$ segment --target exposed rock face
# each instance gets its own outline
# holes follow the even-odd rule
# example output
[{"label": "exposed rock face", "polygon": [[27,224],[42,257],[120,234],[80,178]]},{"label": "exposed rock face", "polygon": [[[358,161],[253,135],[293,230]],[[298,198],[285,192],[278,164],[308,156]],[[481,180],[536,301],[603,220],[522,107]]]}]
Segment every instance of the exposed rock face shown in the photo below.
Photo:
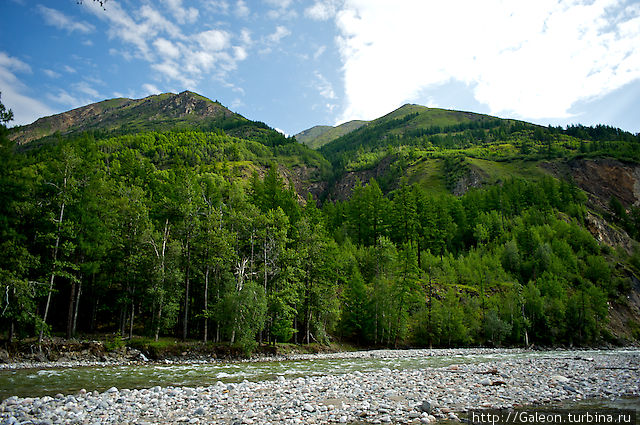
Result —
[{"label": "exposed rock face", "polygon": [[391,163],[396,158],[394,158],[388,156],[383,159],[372,169],[357,171],[346,172],[339,180],[334,183],[329,192],[328,199],[335,201],[343,201],[349,199],[353,190],[359,180],[363,185],[367,185],[372,177],[377,179],[387,172]]},{"label": "exposed rock face", "polygon": [[628,270],[626,270],[632,285],[631,289],[625,296],[626,300],[623,302],[616,301],[609,304],[609,322],[607,327],[620,341],[620,343],[631,343],[635,340],[637,341],[638,318],[640,318],[640,279]]},{"label": "exposed rock face", "polygon": [[624,230],[615,228],[610,225],[602,218],[588,211],[585,220],[585,224],[587,229],[599,243],[614,247],[622,247],[630,254],[633,252],[633,241]]},{"label": "exposed rock face", "polygon": [[470,167],[469,172],[457,181],[452,193],[457,196],[461,196],[465,194],[469,189],[473,188],[477,188],[481,187],[486,177],[482,171],[476,167]]},{"label": "exposed rock face", "polygon": [[326,190],[328,183],[320,179],[318,168],[303,165],[292,167],[291,170],[281,166],[279,168],[279,173],[284,177],[285,181],[292,183],[297,194],[299,202],[306,203],[307,194],[311,193],[314,199],[318,200]]},{"label": "exposed rock face", "polygon": [[592,160],[577,159],[566,162],[543,163],[542,166],[559,177],[571,177],[577,185],[588,194],[590,203],[598,209],[609,210],[609,202],[612,197],[616,197],[624,206],[640,206],[640,165],[625,163],[612,159],[596,159]]}]

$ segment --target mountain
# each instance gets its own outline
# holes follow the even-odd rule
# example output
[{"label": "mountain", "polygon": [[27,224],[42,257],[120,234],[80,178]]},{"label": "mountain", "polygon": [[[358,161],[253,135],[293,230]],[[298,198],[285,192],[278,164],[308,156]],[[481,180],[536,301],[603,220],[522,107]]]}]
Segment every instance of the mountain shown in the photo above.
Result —
[{"label": "mountain", "polygon": [[404,143],[408,138],[416,139],[437,134],[447,134],[456,133],[469,129],[487,128],[500,125],[506,125],[514,121],[475,113],[432,108],[411,104],[407,104],[388,114],[376,119],[361,127],[329,142],[320,148],[322,153],[337,166],[345,166],[345,157],[351,158],[355,152],[364,150],[370,152],[380,148],[384,149],[391,144]]},{"label": "mountain", "polygon": [[332,141],[361,127],[367,124],[369,121],[354,120],[335,126],[329,126],[319,125],[303,131],[295,135],[295,138],[301,143],[313,149],[317,149]]},{"label": "mountain", "polygon": [[154,95],[141,99],[116,98],[92,104],[62,113],[38,119],[32,124],[11,128],[9,138],[20,144],[24,144],[50,138],[55,136],[72,137],[88,131],[105,135],[128,134],[150,131],[161,131],[181,129],[191,129],[210,130],[216,128],[223,129],[227,134],[252,139],[263,139],[267,137],[279,137],[265,124],[251,121],[229,110],[218,102],[189,91],[185,91],[178,94],[169,93]]},{"label": "mountain", "polygon": [[[0,335],[33,335],[48,328],[73,335],[77,322],[82,332],[132,333],[207,340],[207,332],[215,330],[216,341],[242,345],[247,352],[261,343],[345,340],[369,346],[537,345],[622,343],[640,338],[640,137],[608,126],[555,128],[468,112],[405,105],[374,121],[316,127],[302,134],[301,141],[314,146],[332,139],[315,150],[194,93],[186,92],[138,99],[112,99],[36,121],[8,133],[22,145],[14,150],[0,125],[0,248],[0,275],[7,277],[7,316],[0,321]],[[51,300],[51,315],[42,314]]]}]

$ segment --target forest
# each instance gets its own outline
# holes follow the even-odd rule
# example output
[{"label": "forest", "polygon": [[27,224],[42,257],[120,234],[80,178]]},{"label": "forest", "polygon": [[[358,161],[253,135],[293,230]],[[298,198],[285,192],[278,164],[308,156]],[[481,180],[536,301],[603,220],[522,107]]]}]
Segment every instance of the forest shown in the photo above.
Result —
[{"label": "forest", "polygon": [[[359,346],[418,347],[533,345],[591,345],[614,340],[605,327],[610,303],[623,302],[632,285],[629,275],[615,265],[621,263],[640,271],[640,250],[631,255],[598,243],[584,227],[588,197],[571,182],[548,177],[531,180],[511,178],[499,184],[473,189],[462,196],[432,192],[402,176],[391,190],[383,191],[375,178],[357,184],[349,200],[318,202],[309,195],[304,203],[280,171],[282,164],[302,163],[320,170],[317,179],[329,177],[332,165],[321,154],[286,138],[252,141],[229,136],[221,129],[148,132],[97,137],[91,133],[50,142],[33,149],[18,149],[8,140],[4,124],[0,128],[0,337],[10,340],[51,336],[114,335],[124,339],[169,337],[237,346],[249,353],[261,344],[349,342]],[[627,210],[612,199],[613,219],[637,238],[640,216],[637,209]],[[442,129],[409,136],[432,147]],[[502,135],[492,121],[477,125],[484,135]],[[597,135],[613,130],[572,127],[561,134],[593,131]],[[452,156],[445,165],[454,172],[465,164]],[[331,161],[344,168],[347,159],[343,151]],[[508,123],[510,134],[527,130]],[[623,134],[619,143],[638,144]]]}]

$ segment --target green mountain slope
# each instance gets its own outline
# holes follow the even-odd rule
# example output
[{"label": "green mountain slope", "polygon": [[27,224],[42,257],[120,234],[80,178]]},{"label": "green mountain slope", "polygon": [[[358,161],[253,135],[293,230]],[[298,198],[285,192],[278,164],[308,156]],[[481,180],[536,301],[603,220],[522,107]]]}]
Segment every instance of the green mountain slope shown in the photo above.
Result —
[{"label": "green mountain slope", "polygon": [[70,137],[89,131],[102,138],[107,135],[130,134],[148,131],[189,130],[207,130],[221,129],[230,135],[273,144],[284,137],[263,123],[249,120],[231,111],[219,103],[189,91],[185,91],[178,94],[168,93],[150,96],[142,99],[113,99],[89,105],[56,115],[41,118],[29,125],[12,128],[8,137],[20,144],[32,143],[59,136]]},{"label": "green mountain slope", "polygon": [[359,128],[367,124],[369,121],[353,120],[334,127],[332,126],[315,126],[307,130],[305,130],[295,135],[296,139],[301,143],[313,149],[317,149],[334,140]]},{"label": "green mountain slope", "polygon": [[[203,339],[239,346],[247,353],[261,343],[345,340],[369,346],[537,345],[622,343],[640,339],[640,164],[640,137],[605,126],[554,128],[471,113],[407,105],[349,132],[314,150],[195,94],[187,92],[137,100],[115,99],[44,119],[9,133],[23,144],[16,150],[0,129],[0,271],[7,296],[0,319],[0,337],[45,335],[48,330],[74,335],[77,323],[81,332],[106,332],[119,335]],[[310,135],[317,138],[334,130],[318,127]],[[303,202],[310,194],[323,202]]]},{"label": "green mountain slope", "polygon": [[421,143],[425,136],[429,136],[437,134],[456,134],[468,129],[479,129],[490,128],[501,125],[509,125],[515,122],[480,114],[423,107],[418,105],[406,105],[384,116],[372,121],[366,126],[361,127],[324,145],[320,150],[337,168],[349,168],[349,162],[353,162],[355,156],[387,149],[388,147],[411,144],[416,145]]},{"label": "green mountain slope", "polygon": [[568,161],[577,158],[613,157],[619,160],[640,162],[640,137],[606,126],[589,127],[573,126],[567,128],[543,127],[525,122],[466,112],[429,108],[417,105],[406,105],[322,146],[319,151],[332,163],[336,177],[328,196],[335,199],[346,199],[358,178],[365,183],[372,177],[377,178],[384,192],[397,188],[401,178],[405,176],[436,192],[462,194],[470,187],[498,182],[510,177],[537,179],[541,176],[552,174],[560,177],[559,171],[562,167],[547,167],[544,162]]}]

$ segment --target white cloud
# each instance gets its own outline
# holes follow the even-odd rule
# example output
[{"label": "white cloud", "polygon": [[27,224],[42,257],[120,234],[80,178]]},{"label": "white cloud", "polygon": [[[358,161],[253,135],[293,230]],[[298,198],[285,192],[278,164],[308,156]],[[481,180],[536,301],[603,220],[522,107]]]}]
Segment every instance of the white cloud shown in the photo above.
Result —
[{"label": "white cloud", "polygon": [[[524,2],[457,0],[442,2],[418,0],[402,0],[395,2],[380,0],[347,0],[335,17],[340,34],[338,42],[342,60],[347,103],[342,120],[375,118],[406,102],[428,97],[430,89],[454,80],[462,82],[472,88],[476,100],[487,105],[493,114],[507,114],[530,118],[566,117],[575,102],[600,97],[640,77],[640,9],[632,6],[622,8],[616,0],[569,1],[547,0]],[[315,19],[322,18],[317,9]]]},{"label": "white cloud", "polygon": [[293,0],[265,0],[266,3],[274,7],[282,9],[288,8],[291,4]]},{"label": "white cloud", "polygon": [[327,99],[336,99],[335,92],[331,84],[323,75],[316,71],[314,74],[316,81],[315,86],[319,92],[321,96]]},{"label": "white cloud", "polygon": [[182,6],[182,0],[162,0],[169,9],[173,15],[180,24],[190,23],[194,23],[197,19],[199,15],[199,10],[192,7],[186,8]]},{"label": "white cloud", "polygon": [[243,18],[249,16],[250,14],[250,10],[249,8],[243,0],[238,0],[236,4],[235,11],[236,16]]},{"label": "white cloud", "polygon": [[291,34],[291,31],[286,28],[287,27],[281,26],[277,26],[275,32],[269,35],[267,38],[270,42],[275,44],[276,43],[280,42],[281,39]]},{"label": "white cloud", "polygon": [[246,28],[241,30],[240,37],[242,44],[246,45],[250,45],[252,42],[251,36],[251,32],[247,29]]},{"label": "white cloud", "polygon": [[311,6],[305,9],[305,16],[315,20],[324,21],[334,17],[337,11],[339,5],[339,1],[335,0],[324,0],[320,1],[317,1]]},{"label": "white cloud", "polygon": [[[109,37],[121,40],[124,48],[111,48],[109,53],[121,56],[128,60],[136,58],[146,60],[157,74],[157,79],[167,82],[177,82],[184,88],[195,88],[198,82],[207,76],[223,81],[230,71],[236,69],[238,62],[246,59],[251,41],[250,31],[242,29],[239,34],[216,28],[202,31],[201,26],[193,25],[178,26],[164,15],[150,3],[145,4],[138,9],[127,11],[115,0],[110,0],[108,14],[94,5],[84,2],[95,15],[109,24]],[[183,0],[162,0],[176,23],[188,23],[197,19],[199,12],[183,7]],[[225,0],[205,3],[207,10],[228,13],[229,5]],[[237,38],[239,43],[233,44]]]},{"label": "white cloud", "polygon": [[145,96],[162,93],[161,92],[155,85],[153,85],[148,83],[144,83],[142,87],[144,94],[143,96]]},{"label": "white cloud", "polygon": [[151,65],[152,69],[158,72],[170,80],[178,81],[183,87],[192,87],[196,85],[196,81],[194,79],[187,76],[187,73],[181,71],[177,63],[172,61],[167,61]]},{"label": "white cloud", "polygon": [[19,59],[14,57],[12,57],[5,53],[0,51],[0,69],[4,69],[6,73],[12,71],[10,72],[32,73],[31,67],[27,64]]},{"label": "white cloud", "polygon": [[326,46],[322,45],[324,46],[321,46],[315,51],[313,56],[316,61],[326,50]]},{"label": "white cloud", "polygon": [[247,53],[245,48],[241,46],[234,46],[233,49],[234,53],[234,57],[237,61],[241,61],[245,60],[248,56],[248,53]]},{"label": "white cloud", "polygon": [[209,0],[204,3],[205,8],[214,13],[228,14],[230,7],[229,3],[225,0]]},{"label": "white cloud", "polygon": [[96,101],[92,96],[87,97],[81,95],[73,94],[64,89],[60,89],[55,93],[47,93],[46,98],[53,102],[62,105],[66,108],[75,108],[87,105]]},{"label": "white cloud", "polygon": [[44,69],[43,72],[46,75],[51,78],[56,79],[62,76],[61,75],[61,74],[50,69]]},{"label": "white cloud", "polygon": [[29,65],[17,58],[9,56],[7,53],[0,51],[0,84],[1,100],[7,109],[11,109],[14,114],[14,120],[9,123],[9,125],[22,125],[30,123],[42,116],[50,115],[54,112],[50,107],[28,95],[28,87],[19,79],[17,74],[23,73],[30,74],[32,71]]},{"label": "white cloud", "polygon": [[179,39],[184,38],[179,27],[162,15],[162,14],[152,7],[148,5],[144,5],[140,9],[139,13],[141,18],[145,21],[140,25],[148,32],[148,37],[153,37],[160,32],[164,32],[175,38]]},{"label": "white cloud", "polygon": [[265,4],[266,3],[274,8],[267,12],[267,16],[271,19],[293,19],[297,17],[297,12],[291,6],[293,0],[265,0]]},{"label": "white cloud", "polygon": [[236,110],[241,107],[246,105],[244,103],[241,98],[235,98],[231,103],[229,106],[231,110]]},{"label": "white cloud", "polygon": [[83,22],[76,22],[70,17],[57,10],[46,7],[42,5],[38,5],[37,8],[38,12],[42,15],[46,23],[59,29],[65,30],[69,33],[76,31],[87,34],[94,31],[95,27],[89,23]]},{"label": "white cloud", "polygon": [[158,38],[152,43],[162,57],[173,59],[177,59],[181,54],[180,50],[177,45],[168,40],[162,38]]},{"label": "white cloud", "polygon": [[[109,26],[108,34],[111,39],[119,39],[128,44],[132,44],[137,50],[139,55],[144,58],[150,59],[150,54],[148,44],[148,40],[153,38],[157,31],[151,28],[149,22],[145,22],[137,23],[120,5],[117,1],[111,0],[109,6],[109,13],[105,13],[96,2],[90,1],[85,2],[82,4],[99,18],[108,22]],[[149,10],[150,6],[143,6]]]},{"label": "white cloud", "polygon": [[86,81],[82,81],[74,84],[72,84],[73,89],[79,92],[89,96],[91,99],[88,103],[99,100],[98,98],[100,97],[99,92],[89,85]]},{"label": "white cloud", "polygon": [[283,135],[287,137],[289,137],[289,135],[283,130],[279,128],[275,127],[274,126],[274,130],[275,130]]},{"label": "white cloud", "polygon": [[66,65],[65,64],[64,69],[67,73],[76,73],[77,71],[75,69],[68,65]]},{"label": "white cloud", "polygon": [[223,50],[230,47],[230,35],[226,31],[216,30],[209,30],[200,33],[195,36],[195,38],[202,48],[208,51],[218,51]]}]

